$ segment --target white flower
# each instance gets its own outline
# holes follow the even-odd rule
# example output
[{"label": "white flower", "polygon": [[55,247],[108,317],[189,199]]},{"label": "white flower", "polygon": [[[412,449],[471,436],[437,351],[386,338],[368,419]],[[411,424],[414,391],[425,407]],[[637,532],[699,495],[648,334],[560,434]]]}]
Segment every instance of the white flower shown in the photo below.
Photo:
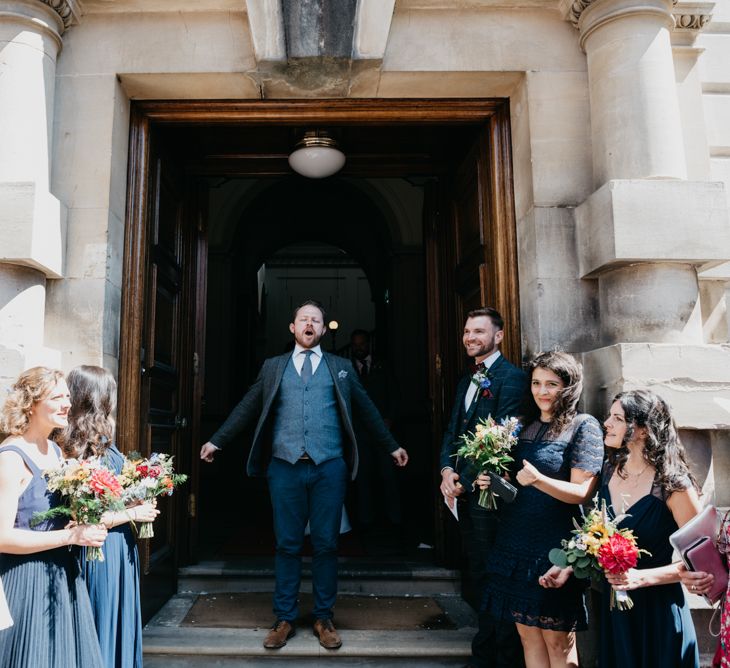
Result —
[{"label": "white flower", "polygon": [[348,373],[346,370],[340,370],[338,374],[338,378],[343,379],[347,377]]}]

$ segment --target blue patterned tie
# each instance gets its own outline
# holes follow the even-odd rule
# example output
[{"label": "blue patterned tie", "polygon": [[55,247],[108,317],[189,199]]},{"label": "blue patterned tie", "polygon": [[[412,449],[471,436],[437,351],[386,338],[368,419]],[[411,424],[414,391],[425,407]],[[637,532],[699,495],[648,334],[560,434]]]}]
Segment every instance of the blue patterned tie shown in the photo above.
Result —
[{"label": "blue patterned tie", "polygon": [[313,351],[309,350],[302,352],[305,356],[301,371],[301,378],[304,383],[308,384],[312,377],[313,373],[311,357]]}]

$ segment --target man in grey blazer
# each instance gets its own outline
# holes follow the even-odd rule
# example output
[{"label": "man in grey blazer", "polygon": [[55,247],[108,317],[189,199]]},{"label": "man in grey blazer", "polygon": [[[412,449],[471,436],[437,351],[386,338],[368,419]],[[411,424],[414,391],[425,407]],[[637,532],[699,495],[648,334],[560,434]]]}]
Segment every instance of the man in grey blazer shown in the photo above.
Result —
[{"label": "man in grey blazer", "polygon": [[317,301],[306,301],[296,309],[289,328],[295,339],[294,351],[265,361],[256,380],[220,428],[201,449],[201,459],[211,462],[216,451],[226,446],[250,423],[257,420],[253,441],[247,463],[248,476],[267,476],[272,503],[276,546],[273,609],[276,620],[263,642],[266,649],[279,649],[295,634],[301,573],[301,557],[305,528],[309,522],[313,549],[312,570],[314,632],[325,649],[338,649],[342,643],[332,621],[337,589],[337,546],[341,516],[348,476],[356,478],[358,465],[358,450],[352,423],[352,404],[377,443],[388,451],[398,466],[405,466],[408,460],[406,451],[398,446],[360,382],[349,360],[322,352],[319,342],[326,331],[324,308]]}]

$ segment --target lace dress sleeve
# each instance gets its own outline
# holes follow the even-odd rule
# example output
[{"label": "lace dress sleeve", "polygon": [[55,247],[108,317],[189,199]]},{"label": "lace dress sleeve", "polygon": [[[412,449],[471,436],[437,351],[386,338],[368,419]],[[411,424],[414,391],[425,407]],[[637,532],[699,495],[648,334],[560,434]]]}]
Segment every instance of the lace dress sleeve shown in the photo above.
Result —
[{"label": "lace dress sleeve", "polygon": [[583,415],[581,423],[578,427],[571,441],[569,455],[570,467],[580,469],[595,475],[599,474],[602,468],[604,455],[603,432],[598,422],[594,417]]}]

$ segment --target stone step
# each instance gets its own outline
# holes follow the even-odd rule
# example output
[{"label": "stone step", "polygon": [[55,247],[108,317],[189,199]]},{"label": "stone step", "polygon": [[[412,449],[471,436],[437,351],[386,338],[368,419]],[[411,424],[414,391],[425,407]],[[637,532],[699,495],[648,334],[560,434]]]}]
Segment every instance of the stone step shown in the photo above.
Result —
[{"label": "stone step", "polygon": [[340,629],[344,647],[334,652],[321,648],[309,625],[301,624],[297,634],[280,651],[265,650],[262,645],[271,619],[262,619],[260,628],[216,628],[182,625],[200,593],[180,593],[172,598],[144,629],[144,668],[186,668],[256,666],[274,667],[295,664],[304,668],[334,663],[350,666],[378,666],[384,668],[399,668],[403,666],[418,666],[422,668],[435,668],[439,666],[463,666],[468,658],[471,640],[475,632],[476,621],[472,611],[459,596],[433,596],[455,628],[448,630],[380,630]]},{"label": "stone step", "polygon": [[421,667],[463,665],[469,657],[469,648],[475,629],[469,627],[453,631],[363,631],[359,630],[341,631],[343,646],[337,651],[323,650],[309,629],[301,628],[282,650],[265,650],[262,645],[267,629],[211,629],[197,628],[149,627],[145,630],[144,661],[145,668],[164,666],[168,668],[224,666],[265,666],[269,668],[280,665],[325,666],[329,664],[356,666],[417,666]]},{"label": "stone step", "polygon": [[[341,559],[338,571],[339,592],[345,594],[381,594],[385,592],[394,596],[443,594],[454,595],[460,592],[460,571],[440,568],[415,562],[386,562],[363,559]],[[273,559],[248,558],[222,561],[205,561],[193,566],[181,568],[179,572],[178,589],[179,593],[191,593],[260,592],[273,591],[274,583]],[[302,591],[311,592],[311,560],[305,557],[302,572]]]}]

